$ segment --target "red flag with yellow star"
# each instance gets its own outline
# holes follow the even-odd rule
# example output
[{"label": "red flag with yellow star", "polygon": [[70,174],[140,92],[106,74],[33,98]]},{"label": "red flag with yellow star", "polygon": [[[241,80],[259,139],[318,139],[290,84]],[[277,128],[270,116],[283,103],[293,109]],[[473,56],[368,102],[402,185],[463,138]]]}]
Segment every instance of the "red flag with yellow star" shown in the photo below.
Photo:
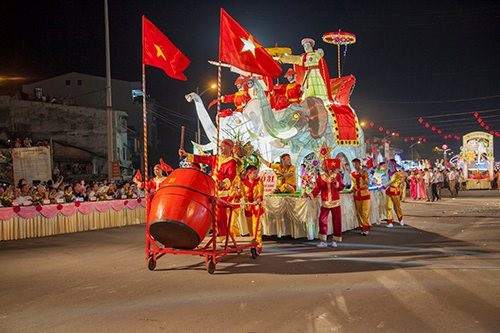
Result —
[{"label": "red flag with yellow star", "polygon": [[224,10],[221,7],[220,26],[219,55],[220,61],[234,66],[248,72],[274,78],[279,76],[282,70],[280,66],[257,40]]},{"label": "red flag with yellow star", "polygon": [[162,69],[167,75],[175,79],[182,80],[187,80],[187,79],[183,72],[191,62],[156,26],[143,16],[142,18],[143,28],[143,64],[153,66]]}]

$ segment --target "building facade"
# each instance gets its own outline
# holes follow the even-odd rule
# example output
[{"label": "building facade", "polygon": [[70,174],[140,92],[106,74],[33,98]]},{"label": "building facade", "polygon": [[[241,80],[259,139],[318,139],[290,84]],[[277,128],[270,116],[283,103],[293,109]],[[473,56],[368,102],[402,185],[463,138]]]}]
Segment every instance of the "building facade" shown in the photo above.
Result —
[{"label": "building facade", "polygon": [[[92,164],[92,174],[107,174],[107,127],[106,104],[106,78],[72,72],[45,80],[23,85],[21,97],[0,96],[0,136],[8,137],[10,140],[30,138],[32,145],[42,142],[49,142],[53,150],[54,165],[61,163],[83,163],[87,172],[91,169],[87,165]],[[140,82],[131,82],[119,80],[111,80],[112,98],[114,157],[120,163],[122,175],[126,177],[131,175],[135,169],[142,168],[142,138],[143,132],[142,95]],[[155,140],[157,133],[148,133],[151,142]]]}]

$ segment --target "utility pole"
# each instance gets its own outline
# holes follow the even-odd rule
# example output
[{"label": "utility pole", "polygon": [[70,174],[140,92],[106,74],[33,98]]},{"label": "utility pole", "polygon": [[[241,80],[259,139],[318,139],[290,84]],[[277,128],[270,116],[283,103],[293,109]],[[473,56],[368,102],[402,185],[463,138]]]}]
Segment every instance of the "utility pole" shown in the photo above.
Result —
[{"label": "utility pole", "polygon": [[104,0],[105,22],[105,44],[106,66],[106,104],[107,126],[107,161],[108,179],[112,179],[112,163],[114,160],[114,130],[113,121],[112,104],[111,81],[110,58],[109,26],[108,11],[108,1]]}]

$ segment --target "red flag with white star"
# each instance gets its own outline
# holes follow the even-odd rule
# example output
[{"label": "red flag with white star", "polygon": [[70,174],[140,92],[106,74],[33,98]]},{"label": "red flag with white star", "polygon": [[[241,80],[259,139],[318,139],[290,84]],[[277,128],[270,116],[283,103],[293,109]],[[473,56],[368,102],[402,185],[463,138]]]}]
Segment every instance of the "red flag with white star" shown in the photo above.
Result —
[{"label": "red flag with white star", "polygon": [[143,63],[152,66],[162,69],[167,75],[175,79],[182,80],[187,80],[183,72],[191,62],[156,26],[143,16]]},{"label": "red flag with white star", "polygon": [[234,66],[248,72],[274,78],[279,76],[282,70],[280,66],[257,40],[224,10],[221,7],[220,26],[219,55],[220,61]]}]

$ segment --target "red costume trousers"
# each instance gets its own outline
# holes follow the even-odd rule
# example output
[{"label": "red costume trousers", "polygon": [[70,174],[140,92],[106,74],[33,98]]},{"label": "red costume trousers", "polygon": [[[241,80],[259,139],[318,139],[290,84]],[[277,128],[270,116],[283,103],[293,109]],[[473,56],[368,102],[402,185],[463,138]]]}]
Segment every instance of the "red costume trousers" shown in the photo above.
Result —
[{"label": "red costume trousers", "polygon": [[[325,240],[328,233],[328,216],[331,211],[332,216],[333,232],[333,236],[335,241],[342,241],[342,231],[341,212],[341,208],[342,207],[338,206],[333,208],[328,208],[322,207],[320,208],[319,225],[319,234],[321,240]],[[321,239],[322,237],[325,239]]]}]

